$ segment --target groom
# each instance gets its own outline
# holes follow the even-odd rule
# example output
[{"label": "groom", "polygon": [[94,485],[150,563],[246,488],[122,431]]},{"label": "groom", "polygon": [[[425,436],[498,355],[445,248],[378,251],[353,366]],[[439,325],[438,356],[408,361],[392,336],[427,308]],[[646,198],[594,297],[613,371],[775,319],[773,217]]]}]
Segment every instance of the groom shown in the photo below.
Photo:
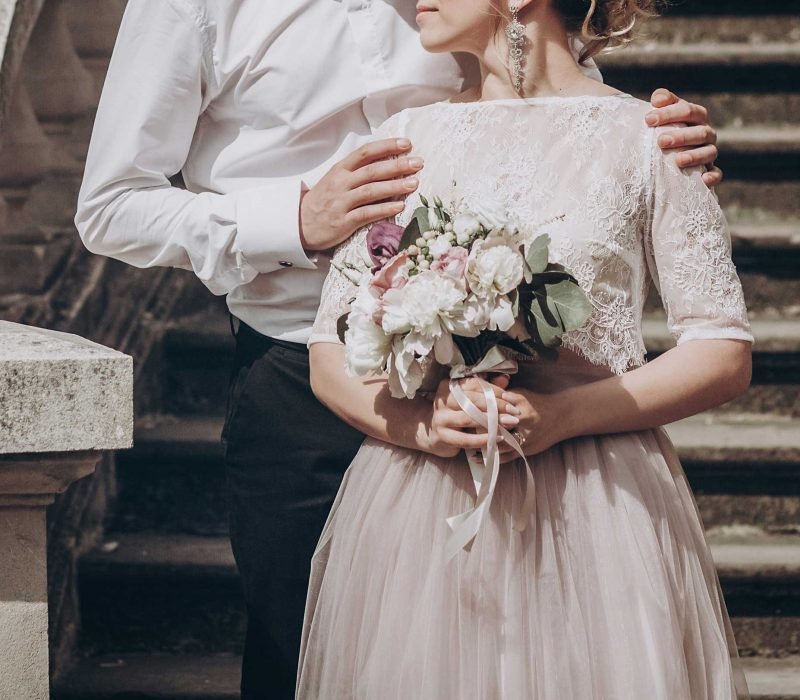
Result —
[{"label": "groom", "polygon": [[[409,155],[413,145],[399,138],[370,143],[370,131],[398,110],[448,98],[462,89],[468,68],[449,55],[427,55],[417,41],[413,0],[225,0],[129,0],[99,107],[75,222],[87,248],[141,267],[160,265],[190,269],[216,294],[224,294],[238,328],[236,355],[223,438],[231,508],[231,540],[244,587],[248,616],[241,695],[246,699],[292,698],[310,558],[343,474],[363,437],[315,401],[309,387],[306,344],[330,258],[327,252],[363,225],[398,213],[394,199],[415,191],[422,161]],[[683,122],[692,125],[673,132],[663,147],[700,146],[681,155],[681,165],[710,164],[717,154],[705,110],[661,90],[654,95],[649,125]],[[170,178],[181,171],[187,190],[171,187]],[[716,184],[722,176],[716,168],[704,175],[708,184]]]}]

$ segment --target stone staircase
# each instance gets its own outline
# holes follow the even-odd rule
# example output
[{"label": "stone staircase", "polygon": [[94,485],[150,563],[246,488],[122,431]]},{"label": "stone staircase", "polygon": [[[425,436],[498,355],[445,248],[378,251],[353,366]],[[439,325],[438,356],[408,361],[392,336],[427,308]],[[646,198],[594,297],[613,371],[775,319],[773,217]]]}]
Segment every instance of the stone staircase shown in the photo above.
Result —
[{"label": "stone staircase", "polygon": [[[796,0],[770,0],[757,12],[743,0],[695,0],[652,25],[649,39],[601,61],[608,82],[642,96],[660,84],[709,106],[720,135],[726,181],[719,192],[734,233],[735,255],[750,306],[756,338],[753,386],[745,396],[714,412],[670,426],[705,522],[754,699],[800,699],[800,157],[800,17],[792,14]],[[72,674],[57,685],[55,695],[62,700],[136,698],[228,700],[237,697],[239,653],[245,627],[241,597],[228,543],[219,440],[232,342],[222,300],[205,298],[198,310],[168,332],[161,348],[160,411],[139,423],[134,450],[118,455],[118,502],[108,524],[106,543],[82,562],[80,577],[82,616],[82,659]],[[655,355],[671,345],[655,303],[646,323],[647,346]]]}]

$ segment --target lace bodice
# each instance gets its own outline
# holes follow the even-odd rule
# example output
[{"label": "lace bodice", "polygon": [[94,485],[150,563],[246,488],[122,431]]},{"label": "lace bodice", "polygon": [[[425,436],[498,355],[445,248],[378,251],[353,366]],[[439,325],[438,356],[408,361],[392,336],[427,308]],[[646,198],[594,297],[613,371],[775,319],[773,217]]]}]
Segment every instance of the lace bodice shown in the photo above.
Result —
[{"label": "lace bodice", "polygon": [[[551,257],[569,268],[587,293],[595,310],[582,328],[565,335],[564,346],[617,374],[644,364],[645,350],[641,329],[642,313],[651,279],[658,286],[667,313],[669,328],[679,343],[692,339],[728,338],[752,341],[742,291],[732,260],[727,224],[715,196],[702,181],[700,168],[681,172],[671,155],[664,155],[655,142],[658,131],[645,126],[644,117],[650,105],[627,95],[599,97],[537,98],[471,103],[442,103],[406,110],[390,118],[375,136],[407,136],[414,145],[414,152],[426,161],[420,176],[420,193],[449,201],[461,197],[502,201],[521,230],[550,222],[542,229],[552,237]],[[354,285],[333,266],[328,276],[310,343],[337,342],[336,323],[353,295]],[[358,262],[365,250],[365,229],[337,249],[333,262]],[[405,225],[420,202],[418,193],[409,198],[397,222]]]}]

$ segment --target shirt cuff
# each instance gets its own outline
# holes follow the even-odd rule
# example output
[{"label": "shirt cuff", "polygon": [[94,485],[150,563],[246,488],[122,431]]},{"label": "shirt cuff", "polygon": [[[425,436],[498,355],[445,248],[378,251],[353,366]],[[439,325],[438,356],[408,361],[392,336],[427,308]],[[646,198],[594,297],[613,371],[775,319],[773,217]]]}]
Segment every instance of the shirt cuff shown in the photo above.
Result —
[{"label": "shirt cuff", "polygon": [[297,178],[275,183],[262,187],[236,193],[237,221],[237,247],[249,265],[262,274],[285,268],[317,269],[316,265],[307,255],[301,244],[299,225],[299,212],[301,192],[301,180]]}]

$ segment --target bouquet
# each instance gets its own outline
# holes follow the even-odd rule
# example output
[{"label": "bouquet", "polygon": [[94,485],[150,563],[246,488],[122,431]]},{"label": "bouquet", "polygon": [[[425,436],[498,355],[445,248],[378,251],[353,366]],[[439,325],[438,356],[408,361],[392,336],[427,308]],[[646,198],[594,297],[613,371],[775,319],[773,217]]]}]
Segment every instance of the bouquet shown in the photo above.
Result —
[{"label": "bouquet", "polygon": [[[350,262],[338,268],[358,286],[348,313],[339,319],[339,334],[344,342],[347,370],[354,375],[387,374],[392,396],[413,398],[422,384],[426,359],[450,368],[451,388],[461,407],[487,428],[490,439],[481,464],[473,457],[469,459],[479,499],[473,511],[449,519],[454,534],[447,548],[449,557],[472,541],[490,501],[499,468],[496,440],[501,435],[525,458],[514,437],[499,426],[496,407],[487,414],[477,410],[454,380],[465,377],[516,371],[516,358],[554,358],[563,334],[582,326],[592,312],[591,304],[570,271],[549,260],[550,237],[543,231],[551,220],[525,233],[510,222],[501,204],[493,202],[460,200],[447,207],[438,196],[430,200],[424,197],[405,229],[390,221],[375,223],[367,233],[363,264]],[[525,498],[530,509],[533,484]],[[490,480],[482,478],[486,469],[492,470]]]}]

